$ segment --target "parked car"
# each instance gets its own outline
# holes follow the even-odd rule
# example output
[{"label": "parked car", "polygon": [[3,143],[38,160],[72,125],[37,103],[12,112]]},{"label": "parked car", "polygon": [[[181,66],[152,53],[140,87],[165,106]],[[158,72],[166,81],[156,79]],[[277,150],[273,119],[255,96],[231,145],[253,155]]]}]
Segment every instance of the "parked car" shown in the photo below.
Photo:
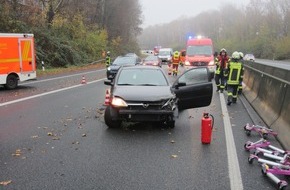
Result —
[{"label": "parked car", "polygon": [[178,116],[178,111],[188,109],[202,107],[210,105],[212,98],[213,86],[210,77],[210,73],[207,67],[192,68],[184,73],[171,85],[165,73],[160,67],[144,66],[131,66],[127,67],[123,66],[118,72],[114,80],[107,80],[103,83],[111,86],[109,102],[109,105],[106,107],[104,117],[106,125],[110,128],[120,127],[122,122],[156,122],[171,128],[175,127],[175,121]]},{"label": "parked car", "polygon": [[158,57],[159,56],[154,55],[150,55],[148,56],[144,59],[142,64],[145,65],[157,66],[161,67],[162,66],[161,61]]},{"label": "parked car", "polygon": [[243,59],[247,61],[253,61],[254,63],[255,59],[255,56],[252,54],[246,54]]},{"label": "parked car", "polygon": [[137,65],[141,63],[141,59],[139,57],[131,56],[118,56],[113,62],[107,69],[107,79],[108,79],[112,80],[115,76],[121,66],[128,65]]}]

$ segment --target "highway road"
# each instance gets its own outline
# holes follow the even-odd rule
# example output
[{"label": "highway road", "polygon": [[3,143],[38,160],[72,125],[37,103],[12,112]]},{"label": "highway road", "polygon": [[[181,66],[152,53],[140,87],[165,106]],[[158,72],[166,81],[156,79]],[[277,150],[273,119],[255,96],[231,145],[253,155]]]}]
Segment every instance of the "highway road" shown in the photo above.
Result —
[{"label": "highway road", "polygon": [[286,69],[286,70],[290,70],[290,63],[289,59],[288,61],[280,61],[272,60],[260,59],[256,59],[256,62],[260,63],[265,65],[272,66],[279,68]]},{"label": "highway road", "polygon": [[[155,189],[169,190],[176,189],[206,190],[210,189],[227,190],[275,189],[276,185],[261,174],[261,168],[256,161],[251,165],[247,161],[249,154],[244,148],[245,141],[257,141],[260,137],[254,133],[250,136],[246,136],[243,128],[246,123],[264,124],[244,98],[242,95],[236,104],[225,106],[226,94],[214,92],[211,106],[197,109],[192,109],[181,112],[174,129],[163,128],[152,124],[141,123],[133,124],[125,124],[119,129],[108,129],[105,124],[103,118],[105,90],[109,87],[104,85],[105,70],[96,70],[62,76],[41,79],[37,81],[20,84],[20,88],[9,91],[0,88],[0,111],[1,115],[0,132],[0,182],[7,182],[6,186],[0,185],[0,188],[12,190],[67,189],[71,190],[86,189],[138,189],[142,190]],[[205,145],[201,143],[200,128],[203,111],[211,113],[215,119],[211,144]],[[270,135],[269,140],[273,145],[279,146],[278,142]],[[87,84],[80,84],[83,75],[85,76]],[[173,77],[169,76],[173,82]]]}]

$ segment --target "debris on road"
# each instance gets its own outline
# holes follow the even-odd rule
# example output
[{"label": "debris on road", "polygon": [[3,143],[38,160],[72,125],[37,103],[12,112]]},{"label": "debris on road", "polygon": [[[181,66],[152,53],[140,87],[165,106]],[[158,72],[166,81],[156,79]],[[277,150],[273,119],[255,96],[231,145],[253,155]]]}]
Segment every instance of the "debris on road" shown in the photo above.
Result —
[{"label": "debris on road", "polygon": [[7,180],[9,181],[4,181],[0,182],[0,185],[5,186],[10,185],[8,184],[12,183],[12,180]]}]

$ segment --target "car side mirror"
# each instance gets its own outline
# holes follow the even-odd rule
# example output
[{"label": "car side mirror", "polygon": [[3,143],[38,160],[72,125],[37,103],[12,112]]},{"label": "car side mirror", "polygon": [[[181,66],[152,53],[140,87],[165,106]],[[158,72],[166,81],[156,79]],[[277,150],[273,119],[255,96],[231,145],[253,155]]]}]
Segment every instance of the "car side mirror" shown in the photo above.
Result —
[{"label": "car side mirror", "polygon": [[180,82],[176,83],[174,87],[176,88],[174,89],[178,89],[179,87],[186,86],[186,83],[184,82]]},{"label": "car side mirror", "polygon": [[112,80],[105,80],[104,83],[106,85],[112,86],[113,84]]}]

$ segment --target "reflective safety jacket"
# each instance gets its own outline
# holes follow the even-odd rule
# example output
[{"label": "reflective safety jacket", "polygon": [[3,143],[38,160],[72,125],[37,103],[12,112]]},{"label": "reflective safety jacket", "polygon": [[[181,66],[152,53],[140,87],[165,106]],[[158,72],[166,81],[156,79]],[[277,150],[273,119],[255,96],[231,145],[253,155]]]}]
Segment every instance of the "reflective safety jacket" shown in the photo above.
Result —
[{"label": "reflective safety jacket", "polygon": [[226,74],[228,77],[227,84],[230,85],[238,85],[241,83],[239,82],[243,80],[243,78],[244,68],[242,63],[237,61],[231,61],[228,65],[228,66],[226,70]]},{"label": "reflective safety jacket", "polygon": [[106,67],[109,67],[111,62],[111,60],[110,56],[106,56]]},{"label": "reflective safety jacket", "polygon": [[172,60],[173,64],[179,64],[181,60],[180,57],[180,55],[178,51],[175,51],[173,55],[173,59]]},{"label": "reflective safety jacket", "polygon": [[215,59],[216,70],[215,73],[218,74],[223,74],[223,72],[226,68],[228,64],[228,63],[230,60],[231,59],[227,56],[218,55]]}]

